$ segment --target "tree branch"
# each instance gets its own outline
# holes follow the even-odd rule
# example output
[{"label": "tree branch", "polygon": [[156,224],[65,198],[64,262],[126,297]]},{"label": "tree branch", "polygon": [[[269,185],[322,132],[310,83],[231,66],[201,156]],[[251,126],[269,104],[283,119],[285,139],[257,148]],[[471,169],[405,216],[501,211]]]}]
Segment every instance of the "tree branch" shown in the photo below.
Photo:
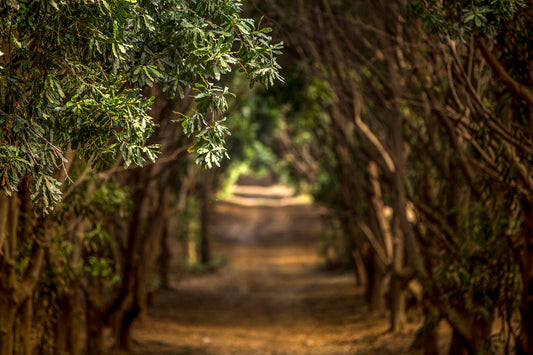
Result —
[{"label": "tree branch", "polygon": [[476,42],[476,44],[483,56],[485,60],[489,66],[498,77],[502,83],[506,85],[511,91],[519,97],[526,101],[529,106],[533,107],[533,92],[527,87],[514,79],[494,55],[487,47],[483,40],[479,39]]}]

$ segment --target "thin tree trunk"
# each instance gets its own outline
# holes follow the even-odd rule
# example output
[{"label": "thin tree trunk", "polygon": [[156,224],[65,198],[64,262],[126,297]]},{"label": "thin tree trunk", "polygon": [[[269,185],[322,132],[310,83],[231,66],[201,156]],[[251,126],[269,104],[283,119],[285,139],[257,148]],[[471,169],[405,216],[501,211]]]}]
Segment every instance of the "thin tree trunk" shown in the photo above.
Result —
[{"label": "thin tree trunk", "polygon": [[406,311],[405,313],[406,301],[405,290],[403,285],[403,281],[397,276],[393,274],[391,278],[390,285],[391,309],[391,331],[396,332],[402,331],[404,329],[407,322]]},{"label": "thin tree trunk", "polygon": [[522,302],[521,309],[522,320],[521,323],[521,331],[518,339],[517,350],[517,355],[533,354],[533,290],[533,286],[531,278],[527,287],[523,287],[526,289],[524,293],[526,293],[528,299]]},{"label": "thin tree trunk", "polygon": [[367,286],[369,281],[367,275],[368,271],[367,270],[368,266],[365,265],[361,251],[358,249],[353,249],[351,255],[351,259],[353,263],[353,266],[355,270],[356,280],[360,286]]},{"label": "thin tree trunk", "polygon": [[32,298],[27,298],[22,305],[20,310],[21,314],[21,326],[20,324],[21,335],[20,342],[21,348],[20,354],[25,355],[32,355],[31,336],[33,314],[33,302]]},{"label": "thin tree trunk", "polygon": [[11,300],[11,296],[0,291],[0,355],[13,355],[14,339],[14,328],[16,312],[16,308]]},{"label": "thin tree trunk", "polygon": [[160,252],[159,261],[158,265],[159,267],[160,289],[169,289],[170,287],[169,275],[170,271],[170,262],[172,255],[170,251],[169,240],[168,226],[168,222],[166,220],[165,223],[160,241]]},{"label": "thin tree trunk", "polygon": [[88,303],[87,308],[87,355],[100,355],[104,353],[104,326],[103,315],[98,308]]},{"label": "thin tree trunk", "polygon": [[521,199],[521,205],[525,220],[523,228],[523,238],[524,242],[518,258],[520,266],[522,281],[522,300],[520,308],[521,314],[521,329],[517,343],[517,355],[533,354],[533,207],[525,195]]},{"label": "thin tree trunk", "polygon": [[212,171],[204,170],[201,192],[201,229],[200,252],[200,260],[202,264],[207,265],[211,262],[211,237],[210,228],[212,184],[213,180]]},{"label": "thin tree trunk", "polygon": [[367,279],[368,281],[366,289],[366,297],[369,309],[372,312],[380,312],[384,310],[385,306],[383,291],[384,282],[385,276],[385,271],[381,263],[377,259],[374,253],[370,252],[367,258],[366,268],[367,272]]},{"label": "thin tree trunk", "polygon": [[71,338],[71,332],[74,331],[72,328],[74,324],[73,319],[72,302],[71,297],[66,296],[62,298],[59,302],[61,306],[56,322],[55,331],[55,348],[58,353],[70,353],[69,345],[69,341]]},{"label": "thin tree trunk", "polygon": [[475,315],[471,315],[465,316],[468,325],[467,327],[468,331],[464,334],[460,334],[460,332],[454,329],[450,351],[450,355],[454,355],[457,354],[461,355],[465,354],[472,355],[486,354],[490,346],[490,342],[493,320],[492,316],[488,319],[477,319]]},{"label": "thin tree trunk", "polygon": [[490,348],[491,343],[490,341],[492,330],[493,318],[491,317],[488,319],[474,319],[472,330],[472,335],[470,341],[471,355],[486,354]]},{"label": "thin tree trunk", "polygon": [[130,307],[122,313],[122,315],[120,318],[118,333],[118,348],[121,350],[129,350],[131,345],[131,329],[134,322],[137,317],[141,312],[141,308],[137,299],[134,299]]},{"label": "thin tree trunk", "polygon": [[440,319],[440,315],[438,309],[433,306],[428,300],[424,304],[424,314],[425,318],[423,327],[417,332],[417,336],[411,348],[424,350],[424,355],[439,355],[438,344],[438,340],[439,336],[438,331],[438,327]]},{"label": "thin tree trunk", "polygon": [[456,331],[454,331],[452,336],[451,347],[450,345],[449,355],[466,355],[468,354],[467,347],[465,343]]},{"label": "thin tree trunk", "polygon": [[406,302],[405,297],[404,282],[399,276],[404,266],[405,240],[404,241],[405,225],[401,219],[405,217],[406,209],[406,194],[404,182],[404,175],[405,167],[403,153],[403,138],[402,129],[403,116],[400,114],[394,118],[391,126],[393,139],[392,146],[392,154],[396,167],[394,174],[393,191],[393,244],[394,248],[393,257],[392,273],[390,285],[391,307],[391,330],[395,332],[404,330],[407,320],[405,310]]},{"label": "thin tree trunk", "polygon": [[15,201],[16,195],[10,197],[6,196],[4,192],[0,192],[0,355],[10,355],[14,354],[16,337],[15,330],[16,317],[18,305],[15,297],[17,290],[17,282],[14,269],[15,265],[16,236],[12,234],[16,227],[17,217],[18,217],[12,209],[17,207]]}]

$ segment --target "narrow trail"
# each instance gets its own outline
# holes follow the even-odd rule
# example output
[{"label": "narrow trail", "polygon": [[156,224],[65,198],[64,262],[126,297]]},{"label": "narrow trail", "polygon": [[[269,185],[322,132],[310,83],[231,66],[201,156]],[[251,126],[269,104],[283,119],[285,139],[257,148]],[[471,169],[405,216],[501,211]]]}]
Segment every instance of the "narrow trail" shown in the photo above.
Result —
[{"label": "narrow trail", "polygon": [[252,354],[417,354],[409,349],[414,337],[414,328],[402,334],[387,334],[388,321],[385,315],[370,315],[365,309],[362,290],[355,288],[352,275],[327,272],[319,268],[321,260],[317,252],[317,242],[323,229],[317,208],[301,200],[289,197],[290,192],[283,188],[240,187],[231,200],[218,202],[216,208],[213,248],[215,255],[224,255],[228,261],[226,265],[213,274],[191,277],[176,282],[172,290],[162,291],[155,295],[154,304],[148,315],[134,329],[134,354],[158,355],[197,354],[201,355]]}]

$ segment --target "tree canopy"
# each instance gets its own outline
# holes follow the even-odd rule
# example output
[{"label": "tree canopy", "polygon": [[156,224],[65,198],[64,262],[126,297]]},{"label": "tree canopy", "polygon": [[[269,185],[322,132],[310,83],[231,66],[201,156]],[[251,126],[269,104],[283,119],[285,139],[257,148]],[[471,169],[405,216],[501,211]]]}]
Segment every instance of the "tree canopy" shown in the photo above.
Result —
[{"label": "tree canopy", "polygon": [[[68,351],[65,342],[51,342],[49,335],[74,325],[72,316],[68,324],[59,319],[81,300],[75,295],[83,294],[87,323],[86,350],[91,354],[102,354],[104,326],[112,326],[118,339],[117,346],[127,348],[132,323],[147,303],[153,269],[159,254],[159,241],[166,232],[172,179],[190,179],[188,161],[171,165],[188,150],[200,166],[216,167],[226,155],[226,112],[231,91],[225,84],[231,72],[241,70],[252,86],[256,82],[270,86],[281,79],[277,59],[283,43],[275,43],[261,23],[242,16],[243,6],[240,0],[20,0],[7,0],[0,4],[0,354],[30,353],[40,340],[39,350],[54,353]],[[80,348],[76,332],[70,330],[69,352]],[[185,200],[196,185],[185,181],[179,199]],[[32,319],[33,306],[44,311],[45,317]],[[35,338],[29,329],[39,328]],[[125,170],[132,165],[146,168]]]},{"label": "tree canopy", "polygon": [[158,145],[146,145],[146,140],[153,131],[153,122],[149,112],[153,98],[143,96],[142,88],[161,85],[169,96],[183,96],[185,87],[194,86],[198,112],[182,120],[185,133],[196,137],[196,143],[189,149],[199,154],[198,162],[207,166],[218,165],[225,152],[224,137],[228,132],[224,125],[223,113],[227,107],[226,96],[230,94],[229,89],[215,84],[222,76],[237,68],[245,72],[248,79],[269,84],[280,79],[276,60],[281,44],[273,44],[266,29],[258,29],[253,20],[239,17],[242,5],[239,1],[97,1],[6,1],[0,8],[0,120],[2,132],[0,146],[1,186],[7,194],[15,190],[23,177],[32,175],[32,196],[46,211],[60,200],[59,183],[54,173],[65,169],[65,154],[72,149],[96,167],[101,167],[116,159],[119,151],[126,167],[132,164],[142,165],[146,159],[155,161]]}]

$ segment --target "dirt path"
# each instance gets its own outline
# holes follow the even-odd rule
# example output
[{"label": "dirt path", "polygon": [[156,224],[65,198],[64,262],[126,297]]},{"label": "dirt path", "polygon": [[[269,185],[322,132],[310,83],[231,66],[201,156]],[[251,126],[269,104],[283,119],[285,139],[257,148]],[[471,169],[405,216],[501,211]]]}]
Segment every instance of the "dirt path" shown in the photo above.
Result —
[{"label": "dirt path", "polygon": [[158,293],[155,298],[154,306],[147,317],[134,329],[135,354],[208,354],[213,355],[242,354],[416,354],[408,349],[414,337],[414,328],[399,336],[387,333],[387,318],[383,315],[370,315],[366,312],[361,290],[354,287],[353,277],[349,274],[333,274],[320,270],[316,243],[322,228],[316,208],[297,199],[287,197],[290,192],[282,188],[242,187],[231,201],[218,202],[216,222],[214,226],[214,253],[227,256],[228,264],[213,274],[181,280],[172,290]]}]

